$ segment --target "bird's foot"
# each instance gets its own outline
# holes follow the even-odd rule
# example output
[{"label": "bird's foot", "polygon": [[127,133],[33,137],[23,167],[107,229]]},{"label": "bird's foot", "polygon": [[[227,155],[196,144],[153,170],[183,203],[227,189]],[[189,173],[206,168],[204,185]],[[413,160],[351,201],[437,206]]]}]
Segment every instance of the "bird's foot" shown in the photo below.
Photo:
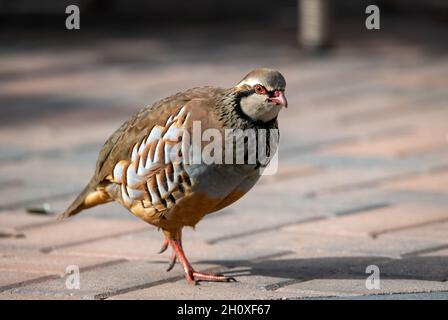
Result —
[{"label": "bird's foot", "polygon": [[[166,270],[168,272],[172,270],[176,263],[177,259],[177,257],[175,251],[173,251],[168,267]],[[159,254],[160,254],[164,253],[167,249],[170,243],[170,242],[169,238],[165,237],[164,241],[162,244],[161,248],[158,253]],[[181,239],[181,232],[180,230],[177,234],[177,236],[180,246],[182,246]]]},{"label": "bird's foot", "polygon": [[207,273],[198,272],[193,270],[192,270],[188,272],[186,272],[186,278],[188,282],[192,284],[197,284],[199,280],[200,281],[219,282],[236,282],[236,279],[232,277],[227,277],[221,274]]},{"label": "bird's foot", "polygon": [[165,270],[168,272],[172,270],[175,265],[177,258],[175,251],[174,253],[173,251],[172,256],[170,262],[167,269]]},{"label": "bird's foot", "polygon": [[221,282],[236,282],[235,278],[231,277],[227,277],[221,274],[208,273],[198,272],[194,270],[186,258],[182,246],[181,235],[181,231],[179,231],[174,238],[166,237],[160,249],[159,253],[162,253],[166,251],[169,244],[171,244],[173,251],[168,268],[165,270],[168,272],[172,270],[178,259],[182,265],[185,272],[185,276],[187,281],[192,284],[196,284],[200,281]]},{"label": "bird's foot", "polygon": [[159,251],[158,250],[158,254],[160,254],[164,253],[167,249],[169,245],[169,240],[165,238]]}]

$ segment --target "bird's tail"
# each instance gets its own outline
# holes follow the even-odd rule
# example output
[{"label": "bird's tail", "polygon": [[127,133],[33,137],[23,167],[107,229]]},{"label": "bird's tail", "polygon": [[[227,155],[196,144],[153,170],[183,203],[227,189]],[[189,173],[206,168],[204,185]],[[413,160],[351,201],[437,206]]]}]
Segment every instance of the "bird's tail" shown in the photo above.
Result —
[{"label": "bird's tail", "polygon": [[63,213],[59,215],[58,219],[61,220],[75,215],[81,211],[88,208],[110,201],[109,195],[105,192],[104,188],[92,188],[90,184],[88,184],[67,209]]}]

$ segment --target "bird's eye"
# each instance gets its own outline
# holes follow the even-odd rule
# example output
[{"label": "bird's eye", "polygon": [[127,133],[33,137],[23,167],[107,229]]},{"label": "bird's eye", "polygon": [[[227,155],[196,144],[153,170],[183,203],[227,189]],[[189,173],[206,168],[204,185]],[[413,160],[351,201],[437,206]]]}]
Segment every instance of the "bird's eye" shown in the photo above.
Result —
[{"label": "bird's eye", "polygon": [[263,94],[267,93],[266,92],[265,86],[264,88],[262,85],[258,84],[254,86],[255,93],[260,94],[258,95]]}]

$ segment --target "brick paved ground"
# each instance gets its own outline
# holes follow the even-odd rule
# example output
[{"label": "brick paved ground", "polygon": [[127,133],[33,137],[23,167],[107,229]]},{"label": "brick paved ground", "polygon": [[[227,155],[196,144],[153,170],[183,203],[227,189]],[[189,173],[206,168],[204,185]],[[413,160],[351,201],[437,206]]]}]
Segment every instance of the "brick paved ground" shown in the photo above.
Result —
[{"label": "brick paved ground", "polygon": [[[448,298],[448,57],[442,39],[448,39],[448,34],[432,23],[423,24],[417,33],[404,35],[400,24],[389,21],[387,34],[339,34],[340,46],[331,55],[314,58],[305,56],[294,45],[294,33],[275,30],[270,34],[232,31],[233,37],[214,38],[223,30],[185,29],[182,38],[176,31],[154,34],[121,35],[92,38],[60,36],[47,41],[14,41],[0,52],[0,299],[98,299],[303,298]],[[248,70],[259,65],[279,68],[287,78],[290,107],[280,116],[281,134],[279,174],[266,177],[240,202],[202,220],[196,231],[186,230],[185,247],[193,264],[200,270],[216,270],[236,277],[239,282],[226,284],[206,283],[193,287],[185,282],[179,265],[171,273],[164,272],[169,255],[156,255],[163,236],[114,203],[95,208],[67,221],[57,222],[51,214],[30,214],[24,209],[49,204],[53,213],[63,210],[91,176],[100,145],[129,115],[153,100],[185,88],[205,84],[231,86]],[[81,276],[80,290],[65,289],[67,265],[79,265]],[[380,289],[368,290],[365,285],[368,265],[378,265],[381,278]],[[258,41],[267,35],[272,41]]]}]

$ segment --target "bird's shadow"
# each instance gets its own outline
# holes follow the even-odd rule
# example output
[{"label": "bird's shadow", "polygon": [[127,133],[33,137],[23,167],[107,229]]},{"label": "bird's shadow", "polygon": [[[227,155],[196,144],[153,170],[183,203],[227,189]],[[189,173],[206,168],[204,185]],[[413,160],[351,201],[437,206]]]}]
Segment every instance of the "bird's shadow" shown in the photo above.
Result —
[{"label": "bird's shadow", "polygon": [[395,279],[420,280],[444,282],[448,280],[448,256],[421,256],[407,257],[399,259],[375,256],[360,256],[358,257],[327,257],[296,259],[269,259],[260,261],[240,260],[231,260],[223,261],[215,260],[199,261],[202,263],[218,265],[230,269],[223,273],[238,278],[238,275],[260,276],[264,277],[283,278],[287,281],[295,280],[300,282],[318,279],[366,279],[372,272],[369,266],[377,266],[381,279]]}]

